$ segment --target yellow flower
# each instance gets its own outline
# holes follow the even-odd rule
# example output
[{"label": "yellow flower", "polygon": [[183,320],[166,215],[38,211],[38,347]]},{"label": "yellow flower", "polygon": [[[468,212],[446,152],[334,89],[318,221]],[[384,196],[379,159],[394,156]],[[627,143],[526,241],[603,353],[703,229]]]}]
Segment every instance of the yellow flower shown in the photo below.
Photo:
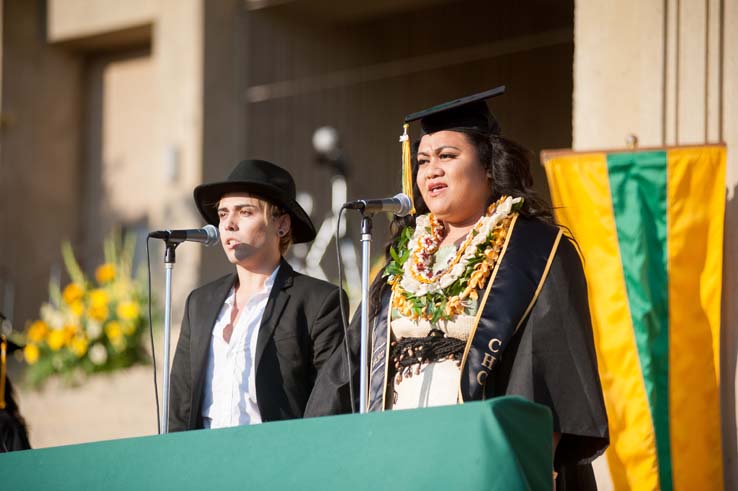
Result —
[{"label": "yellow flower", "polygon": [[116,270],[115,265],[109,263],[105,263],[100,266],[96,269],[95,274],[97,280],[99,284],[107,283],[115,279],[116,274]]},{"label": "yellow flower", "polygon": [[37,345],[29,343],[25,347],[23,351],[25,360],[28,364],[33,365],[38,361],[40,353]]},{"label": "yellow flower", "polygon": [[469,287],[473,289],[477,288],[484,277],[485,273],[479,270],[475,270],[470,276],[469,282],[468,283]]},{"label": "yellow flower", "polygon": [[73,314],[78,318],[81,317],[84,311],[84,304],[80,301],[76,301],[71,304],[70,305],[70,309]]},{"label": "yellow flower", "polygon": [[49,326],[45,321],[37,320],[31,324],[28,330],[27,336],[29,341],[35,343],[41,342],[46,336],[49,330]]},{"label": "yellow flower", "polygon": [[452,316],[461,310],[461,300],[458,296],[454,296],[449,298],[446,304],[445,311],[446,315]]},{"label": "yellow flower", "polygon": [[69,343],[74,337],[80,329],[78,325],[70,324],[63,326],[63,331],[64,335],[65,343]]},{"label": "yellow flower", "polygon": [[139,317],[140,313],[139,305],[137,303],[129,301],[125,301],[118,304],[116,311],[118,317],[124,320],[134,320]]},{"label": "yellow flower", "polygon": [[49,346],[53,351],[57,351],[62,348],[65,343],[65,338],[64,331],[60,329],[54,329],[50,331],[48,337],[47,342]]},{"label": "yellow flower", "polygon": [[89,295],[90,303],[91,307],[107,307],[110,299],[108,294],[105,290],[101,289],[96,289],[91,291]]},{"label": "yellow flower", "polygon": [[105,332],[107,336],[114,344],[117,340],[121,339],[123,332],[121,325],[118,321],[109,321],[105,326]]},{"label": "yellow flower", "polygon": [[89,342],[87,338],[83,336],[77,336],[72,339],[71,344],[71,349],[74,354],[79,358],[83,357],[87,353]]},{"label": "yellow flower", "polygon": [[84,290],[82,286],[76,283],[69,283],[64,289],[62,295],[65,302],[70,305],[82,299],[84,292]]},{"label": "yellow flower", "polygon": [[109,312],[107,305],[92,305],[88,310],[89,317],[95,320],[99,321],[103,321],[108,318]]}]

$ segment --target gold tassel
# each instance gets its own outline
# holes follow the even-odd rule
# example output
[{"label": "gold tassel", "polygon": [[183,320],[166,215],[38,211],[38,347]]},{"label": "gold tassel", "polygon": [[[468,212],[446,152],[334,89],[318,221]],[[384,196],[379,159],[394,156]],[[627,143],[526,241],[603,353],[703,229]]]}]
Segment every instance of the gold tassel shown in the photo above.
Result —
[{"label": "gold tassel", "polygon": [[412,171],[411,164],[411,154],[410,139],[408,133],[409,124],[406,122],[403,126],[403,134],[400,138],[400,142],[402,143],[402,163],[403,167],[402,174],[402,183],[403,193],[409,197],[411,202],[411,209],[410,214],[414,215],[416,211],[414,206],[413,193]]}]

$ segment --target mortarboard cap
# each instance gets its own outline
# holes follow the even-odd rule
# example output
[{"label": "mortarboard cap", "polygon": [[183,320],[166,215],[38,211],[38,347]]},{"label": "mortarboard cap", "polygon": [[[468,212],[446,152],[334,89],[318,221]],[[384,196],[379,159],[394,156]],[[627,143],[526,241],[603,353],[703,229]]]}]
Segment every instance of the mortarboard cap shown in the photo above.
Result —
[{"label": "mortarboard cap", "polygon": [[499,86],[492,89],[479,93],[446,102],[430,108],[410,114],[405,117],[405,124],[419,119],[424,134],[455,128],[472,128],[488,134],[500,134],[500,125],[489,110],[485,100],[502,94],[506,91],[506,86]]},{"label": "mortarboard cap", "polygon": [[[403,192],[410,197],[412,203],[412,181],[410,141],[407,131],[410,123],[419,119],[424,134],[434,133],[438,131],[460,128],[474,129],[486,134],[500,135],[501,131],[499,124],[494,116],[490,111],[486,103],[487,99],[503,94],[506,90],[506,86],[499,86],[492,89],[482,92],[443,103],[434,107],[410,114],[405,117],[404,132],[400,139],[402,146],[403,174]],[[410,214],[415,214],[414,203]]]}]

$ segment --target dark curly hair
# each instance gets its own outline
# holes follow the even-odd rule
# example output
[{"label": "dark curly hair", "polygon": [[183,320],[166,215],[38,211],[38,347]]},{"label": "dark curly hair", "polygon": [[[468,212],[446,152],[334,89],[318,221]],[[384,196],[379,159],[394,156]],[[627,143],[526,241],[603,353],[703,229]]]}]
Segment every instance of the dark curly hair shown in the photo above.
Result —
[{"label": "dark curly hair", "polygon": [[[532,152],[516,142],[499,135],[492,135],[469,128],[455,128],[448,130],[464,134],[476,150],[479,161],[491,177],[491,199],[490,204],[504,195],[523,198],[523,203],[519,213],[523,216],[553,222],[551,207],[537,195],[533,188],[533,179],[531,170]],[[388,262],[390,256],[389,251],[399,240],[401,231],[408,226],[415,227],[415,217],[429,212],[418,187],[417,179],[418,167],[417,156],[420,140],[413,143],[412,152],[413,196],[416,212],[415,216],[394,217],[390,225],[391,238],[385,248],[385,257]],[[370,294],[370,313],[372,317],[378,315],[382,295],[387,284],[381,273],[372,282]]]}]

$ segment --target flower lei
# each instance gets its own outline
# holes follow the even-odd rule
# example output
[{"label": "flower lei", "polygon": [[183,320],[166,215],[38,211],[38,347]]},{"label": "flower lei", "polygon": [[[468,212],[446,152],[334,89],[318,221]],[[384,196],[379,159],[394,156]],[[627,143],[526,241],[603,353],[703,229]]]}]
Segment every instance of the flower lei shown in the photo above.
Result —
[{"label": "flower lei", "polygon": [[483,288],[499,257],[514,216],[522,204],[522,198],[503,197],[488,207],[486,214],[478,220],[450,262],[440,271],[433,273],[433,263],[440,244],[445,236],[443,226],[432,214],[417,216],[415,229],[407,227],[402,231],[397,246],[390,249],[391,259],[384,274],[392,288],[393,295],[392,308],[396,309],[404,316],[416,320],[421,318],[434,323],[440,320],[448,320],[463,312],[470,305],[470,301],[477,301],[477,288]]}]

